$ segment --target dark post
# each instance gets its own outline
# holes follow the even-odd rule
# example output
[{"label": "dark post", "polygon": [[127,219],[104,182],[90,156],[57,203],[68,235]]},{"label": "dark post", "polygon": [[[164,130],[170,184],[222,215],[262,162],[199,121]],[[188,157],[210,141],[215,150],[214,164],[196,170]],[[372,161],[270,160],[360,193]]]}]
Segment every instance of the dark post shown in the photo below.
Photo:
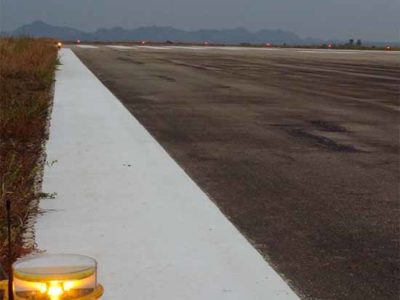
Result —
[{"label": "dark post", "polygon": [[7,220],[8,240],[8,250],[9,270],[8,291],[8,296],[9,300],[14,300],[13,295],[13,286],[12,281],[13,277],[12,270],[12,262],[13,258],[12,253],[12,238],[11,233],[12,235],[11,228],[11,203],[9,199],[7,199],[6,202]]}]

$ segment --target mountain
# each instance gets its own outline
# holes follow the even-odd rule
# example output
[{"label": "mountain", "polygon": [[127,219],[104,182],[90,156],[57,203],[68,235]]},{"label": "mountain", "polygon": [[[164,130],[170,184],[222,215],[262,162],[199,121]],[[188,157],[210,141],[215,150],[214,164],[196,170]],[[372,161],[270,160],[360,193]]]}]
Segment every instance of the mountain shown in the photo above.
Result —
[{"label": "mountain", "polygon": [[[161,27],[157,26],[143,27],[132,29],[126,29],[119,27],[98,29],[96,32],[87,32],[72,28],[59,26],[53,26],[41,21],[36,21],[30,24],[24,25],[12,32],[4,33],[0,32],[0,36],[5,35],[18,36],[25,35],[35,37],[50,37],[68,41],[74,41],[78,39],[85,41],[102,41],[106,42],[139,41],[144,40],[148,41],[161,42],[169,41],[178,42],[187,42],[200,43],[207,41],[211,43],[234,44],[240,44],[244,43],[255,44],[262,44],[267,43],[295,45],[320,45],[325,43],[346,44],[347,40],[333,40],[325,41],[320,39],[310,38],[303,39],[291,32],[280,30],[270,30],[264,29],[256,32],[252,32],[244,28],[239,28],[219,30],[208,29],[189,31],[177,29],[170,27]],[[396,46],[400,46],[399,42],[382,42],[363,41],[363,45],[372,46],[384,46],[389,45]]]},{"label": "mountain", "polygon": [[188,31],[177,29],[170,27],[161,27],[155,26],[132,29],[126,29],[119,27],[98,29],[96,32],[85,32],[73,28],[50,25],[41,21],[36,21],[30,24],[22,26],[14,31],[6,34],[16,36],[26,35],[36,37],[50,37],[65,40],[74,40],[78,39],[88,41],[128,41],[147,40],[157,42],[164,42],[168,40],[176,42],[201,42],[208,41],[214,43],[239,44],[242,43],[267,43],[265,42],[294,44],[303,42],[295,33],[279,30],[262,30],[255,32],[251,32],[246,29],[242,28],[219,30],[202,30]]},{"label": "mountain", "polygon": [[13,32],[10,33],[10,35],[15,36],[20,36],[22,35],[36,37],[52,37],[67,40],[75,40],[77,36],[85,35],[84,33],[76,29],[66,27],[54,26],[48,24],[41,21],[35,21],[33,23],[21,26]]}]

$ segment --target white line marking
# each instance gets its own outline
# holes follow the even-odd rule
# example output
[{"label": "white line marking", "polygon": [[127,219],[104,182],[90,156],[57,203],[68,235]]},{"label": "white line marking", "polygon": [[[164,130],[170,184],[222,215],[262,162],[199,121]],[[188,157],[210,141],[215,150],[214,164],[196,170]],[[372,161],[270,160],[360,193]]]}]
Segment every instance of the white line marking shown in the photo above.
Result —
[{"label": "white line marking", "polygon": [[159,50],[189,50],[193,51],[198,50],[217,50],[236,51],[272,51],[281,50],[277,48],[262,48],[240,47],[230,47],[208,46],[138,46],[134,48],[136,49],[140,49]]},{"label": "white line marking", "polygon": [[208,47],[204,47],[188,46],[166,46],[172,49],[176,49],[189,50],[206,50],[207,48]]},{"label": "white line marking", "polygon": [[278,51],[282,49],[278,48],[266,48],[261,47],[257,48],[246,48],[249,50],[264,51]]},{"label": "white line marking", "polygon": [[211,50],[218,50],[235,51],[272,51],[281,50],[277,48],[266,48],[240,47],[220,47],[208,46],[210,47],[205,47]]},{"label": "white line marking", "polygon": [[334,51],[336,50],[299,50],[298,52],[306,53],[317,54],[362,54],[362,52],[354,51],[338,50]]},{"label": "white line marking", "polygon": [[153,46],[138,46],[134,48],[137,49],[143,49],[158,50],[170,50],[173,49],[168,46],[159,46],[161,47]]},{"label": "white line marking", "polygon": [[61,54],[61,65],[56,78],[55,95],[47,153],[48,161],[58,160],[54,166],[45,168],[43,191],[58,193],[55,200],[41,200],[40,207],[46,213],[38,218],[36,226],[36,241],[41,249],[56,253],[79,253],[97,257],[99,264],[99,280],[105,287],[104,300],[137,299],[145,300],[184,299],[196,300],[299,299],[288,286],[200,189],[115,97],[79,60],[70,49],[62,49]]},{"label": "white line marking", "polygon": [[78,45],[77,47],[81,48],[85,48],[92,49],[99,48],[97,46],[89,45]]},{"label": "white line marking", "polygon": [[131,46],[115,45],[106,45],[105,47],[116,49],[123,50],[130,50],[135,48]]}]

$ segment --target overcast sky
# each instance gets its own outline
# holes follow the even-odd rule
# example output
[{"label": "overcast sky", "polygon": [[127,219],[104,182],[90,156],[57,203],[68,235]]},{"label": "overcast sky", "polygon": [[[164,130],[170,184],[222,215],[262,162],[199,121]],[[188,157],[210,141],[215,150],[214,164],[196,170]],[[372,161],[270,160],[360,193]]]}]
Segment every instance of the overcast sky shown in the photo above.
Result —
[{"label": "overcast sky", "polygon": [[292,31],[303,37],[312,37],[328,39],[335,38],[345,39],[352,38],[357,38],[380,41],[385,40],[399,41],[400,21],[400,0],[0,0],[4,2],[1,14],[3,26],[8,30],[14,29],[19,26],[37,20],[42,20],[51,24],[67,26],[89,31],[104,27],[120,26],[126,28],[132,28],[151,25],[170,26],[182,29],[218,28],[225,28],[244,27],[251,30],[264,29],[280,29]]}]

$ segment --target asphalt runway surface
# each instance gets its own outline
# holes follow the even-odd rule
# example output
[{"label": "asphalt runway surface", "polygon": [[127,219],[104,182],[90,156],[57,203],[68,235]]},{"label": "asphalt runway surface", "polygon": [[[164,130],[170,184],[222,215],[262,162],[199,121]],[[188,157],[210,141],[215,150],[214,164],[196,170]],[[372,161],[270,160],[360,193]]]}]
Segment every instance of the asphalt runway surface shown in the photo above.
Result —
[{"label": "asphalt runway surface", "polygon": [[211,198],[225,214],[290,284],[301,297],[307,299],[398,299],[400,290],[400,253],[399,234],[400,224],[399,117],[400,55],[392,52],[373,52],[328,50],[215,48],[195,47],[188,49],[177,47],[100,47],[94,48],[71,47],[79,57],[143,125]]}]

